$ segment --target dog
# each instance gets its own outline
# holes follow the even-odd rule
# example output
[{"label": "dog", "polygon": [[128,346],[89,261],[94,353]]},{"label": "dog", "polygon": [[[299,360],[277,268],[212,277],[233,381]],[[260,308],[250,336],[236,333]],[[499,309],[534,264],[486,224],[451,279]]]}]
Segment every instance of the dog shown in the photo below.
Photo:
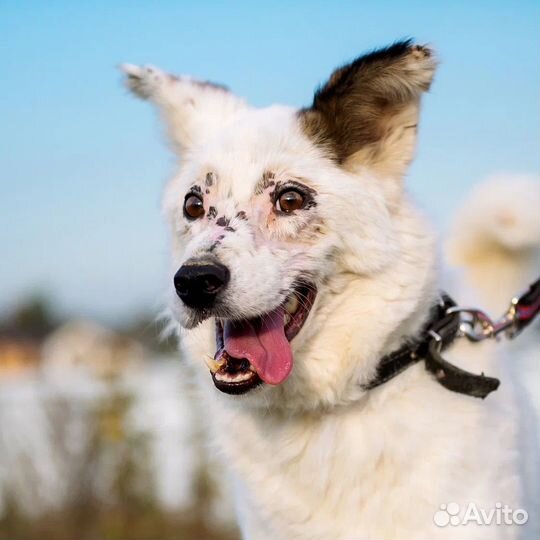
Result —
[{"label": "dog", "polygon": [[[446,267],[454,273],[451,281],[455,283],[462,303],[481,306],[493,318],[499,317],[508,309],[511,298],[522,291],[540,276],[540,179],[531,175],[515,174],[497,174],[475,185],[455,214],[446,241]],[[530,429],[540,425],[540,325],[538,319],[513,341],[500,344],[499,349],[511,366],[508,376],[513,379],[522,412],[519,424],[523,458],[521,464],[523,478],[534,480],[524,483],[526,498],[530,505],[536,505],[540,498],[538,459],[540,452],[540,434],[537,429]],[[538,514],[530,516],[530,527],[538,523]]]},{"label": "dog", "polygon": [[449,265],[463,270],[462,281],[477,297],[476,301],[495,314],[499,314],[508,307],[509,298],[523,289],[539,277],[540,268],[540,179],[529,175],[497,174],[474,186],[454,216],[447,239],[445,251]]},{"label": "dog", "polygon": [[[471,370],[502,377],[501,388],[484,400],[446,389],[420,360],[383,384],[373,385],[382,358],[416,340],[440,301],[440,274],[434,230],[408,197],[403,180],[414,154],[421,97],[430,87],[438,61],[432,48],[402,40],[362,56],[335,70],[315,94],[312,105],[299,110],[283,106],[255,109],[221,85],[168,74],[156,68],[124,64],[125,82],[132,93],[156,105],[180,164],[164,193],[164,208],[170,228],[172,251],[170,310],[184,355],[189,358],[207,415],[215,447],[222,457],[232,481],[236,511],[242,537],[249,540],[478,539],[533,537],[524,520],[535,508],[524,508],[517,419],[520,412],[512,384],[505,377],[507,366],[489,345],[472,346],[462,340],[448,352]],[[470,504],[484,515],[471,520]],[[500,525],[503,511],[516,518]]]}]

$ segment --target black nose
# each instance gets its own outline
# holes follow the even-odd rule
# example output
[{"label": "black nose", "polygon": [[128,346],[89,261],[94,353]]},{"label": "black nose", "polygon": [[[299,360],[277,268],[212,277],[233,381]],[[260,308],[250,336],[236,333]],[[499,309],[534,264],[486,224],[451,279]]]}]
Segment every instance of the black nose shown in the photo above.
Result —
[{"label": "black nose", "polygon": [[214,302],[219,292],[225,288],[230,279],[230,273],[227,267],[217,262],[210,262],[206,261],[200,263],[194,262],[183,265],[174,276],[174,284],[177,294],[185,305],[194,308],[199,308],[210,307]]}]

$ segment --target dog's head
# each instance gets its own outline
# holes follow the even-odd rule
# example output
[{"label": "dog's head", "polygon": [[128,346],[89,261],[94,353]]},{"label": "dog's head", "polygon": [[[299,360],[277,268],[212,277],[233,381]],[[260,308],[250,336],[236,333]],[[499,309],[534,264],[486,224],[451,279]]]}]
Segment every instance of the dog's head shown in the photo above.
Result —
[{"label": "dog's head", "polygon": [[[312,106],[299,110],[277,106],[255,110],[222,86],[169,75],[155,68],[124,65],[128,86],[136,95],[152,101],[159,108],[174,146],[182,158],[179,171],[166,189],[165,208],[171,223],[175,269],[172,311],[180,325],[194,335],[203,328],[215,335],[215,349],[198,348],[200,356],[210,355],[208,362],[215,386],[224,393],[243,394],[265,382],[265,387],[281,385],[289,376],[294,365],[299,377],[309,371],[307,350],[320,326],[316,322],[316,312],[321,320],[339,307],[331,299],[344,290],[351,275],[367,280],[381,273],[396,259],[399,249],[393,217],[402,195],[401,179],[414,153],[420,96],[430,86],[436,62],[430,49],[403,41],[361,57],[335,71],[315,94]],[[332,368],[319,369],[323,377],[332,375]]]}]

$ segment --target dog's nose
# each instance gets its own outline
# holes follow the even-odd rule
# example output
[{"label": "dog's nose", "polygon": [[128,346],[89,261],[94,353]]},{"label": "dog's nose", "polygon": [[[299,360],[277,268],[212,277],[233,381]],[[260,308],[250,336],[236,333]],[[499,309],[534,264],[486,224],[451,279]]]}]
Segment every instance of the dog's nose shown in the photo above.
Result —
[{"label": "dog's nose", "polygon": [[174,276],[174,284],[177,294],[184,304],[193,308],[199,308],[210,307],[214,302],[219,292],[225,288],[230,279],[230,273],[227,267],[216,261],[210,262],[207,261],[199,263],[191,263],[183,265]]}]

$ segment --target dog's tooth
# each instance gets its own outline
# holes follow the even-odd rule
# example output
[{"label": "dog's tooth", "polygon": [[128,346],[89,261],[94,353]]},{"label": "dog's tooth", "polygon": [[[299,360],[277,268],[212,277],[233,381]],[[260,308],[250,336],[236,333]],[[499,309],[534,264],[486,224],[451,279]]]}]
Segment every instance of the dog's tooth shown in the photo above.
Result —
[{"label": "dog's tooth", "polygon": [[208,367],[212,373],[216,373],[219,370],[223,363],[218,362],[210,357],[206,357],[208,358],[205,358],[205,362]]},{"label": "dog's tooth", "polygon": [[292,315],[293,314],[298,310],[299,306],[299,302],[298,297],[294,294],[292,294],[288,299],[285,305],[285,307],[286,311]]},{"label": "dog's tooth", "polygon": [[291,318],[292,317],[288,314],[290,313],[285,312],[283,318],[284,325],[286,325],[290,322]]}]

